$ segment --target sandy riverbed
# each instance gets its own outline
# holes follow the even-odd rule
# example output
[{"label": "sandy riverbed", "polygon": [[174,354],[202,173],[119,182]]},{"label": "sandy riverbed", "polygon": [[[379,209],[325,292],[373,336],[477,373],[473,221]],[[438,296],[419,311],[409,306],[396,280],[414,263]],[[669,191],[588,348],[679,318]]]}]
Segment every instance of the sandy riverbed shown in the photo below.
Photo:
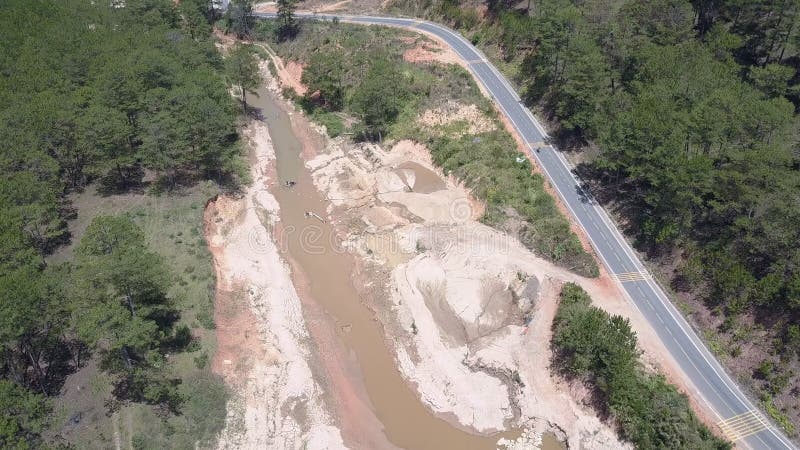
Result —
[{"label": "sandy riverbed", "polygon": [[219,347],[213,364],[214,370],[222,374],[234,389],[225,430],[220,439],[219,448],[344,448],[341,436],[324,401],[321,386],[312,375],[312,353],[308,346],[309,336],[304,320],[299,299],[290,277],[288,266],[280,256],[271,234],[279,209],[277,201],[267,189],[273,179],[275,157],[266,125],[253,120],[243,131],[250,143],[252,184],[239,197],[223,196],[208,204],[205,215],[206,233],[217,273],[216,319]]}]

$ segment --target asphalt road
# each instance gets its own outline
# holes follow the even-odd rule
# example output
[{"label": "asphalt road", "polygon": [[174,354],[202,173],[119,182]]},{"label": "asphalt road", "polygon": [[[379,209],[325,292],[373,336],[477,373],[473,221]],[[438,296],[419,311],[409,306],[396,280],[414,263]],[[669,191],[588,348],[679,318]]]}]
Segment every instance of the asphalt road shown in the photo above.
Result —
[{"label": "asphalt road", "polygon": [[456,32],[442,25],[415,19],[385,17],[317,15],[307,14],[319,20],[331,20],[336,17],[345,22],[407,27],[431,33],[443,40],[468,63],[468,68],[491,95],[526,143],[529,151],[543,170],[574,218],[585,231],[594,248],[609,272],[622,286],[632,304],[644,315],[672,355],[697,388],[700,400],[706,402],[715,413],[719,425],[731,441],[755,449],[792,449],[796,448],[753,404],[733,381],[666,296],[601,207],[580,187],[581,183],[560,151],[547,144],[547,133],[523,103],[509,83],[478,49]]}]

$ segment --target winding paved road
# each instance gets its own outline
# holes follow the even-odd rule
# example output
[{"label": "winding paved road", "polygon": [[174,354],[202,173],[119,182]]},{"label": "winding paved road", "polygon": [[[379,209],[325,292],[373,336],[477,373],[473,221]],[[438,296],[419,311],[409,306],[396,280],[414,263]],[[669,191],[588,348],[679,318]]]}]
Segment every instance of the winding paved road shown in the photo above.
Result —
[{"label": "winding paved road", "polygon": [[[718,424],[729,439],[737,444],[759,449],[797,449],[748,399],[698,337],[652,277],[603,209],[580,187],[581,183],[560,151],[547,144],[548,135],[505,78],[478,49],[456,32],[439,24],[415,19],[361,16],[338,16],[323,14],[298,14],[320,20],[331,20],[335,17],[344,22],[405,27],[424,31],[439,37],[467,62],[468,68],[491,95],[496,103],[511,122],[575,219],[583,229],[609,272],[619,282],[633,304],[649,322],[672,355],[697,388],[699,395],[717,416]],[[272,18],[273,14],[258,14],[265,18]]]}]

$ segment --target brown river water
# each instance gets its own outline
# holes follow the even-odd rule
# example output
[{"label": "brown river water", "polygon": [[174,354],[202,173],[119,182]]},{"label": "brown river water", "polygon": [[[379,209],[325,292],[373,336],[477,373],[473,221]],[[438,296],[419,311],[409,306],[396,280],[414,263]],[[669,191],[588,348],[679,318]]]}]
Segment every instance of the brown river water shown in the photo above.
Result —
[{"label": "brown river water", "polygon": [[[351,278],[354,267],[353,256],[336,247],[333,226],[305,213],[312,212],[325,219],[328,202],[315,188],[310,174],[301,157],[302,145],[293,132],[289,116],[266,89],[260,89],[258,98],[251,98],[251,105],[260,109],[269,129],[276,155],[277,177],[281,187],[286,180],[296,181],[295,187],[274,189],[274,193],[279,203],[283,248],[308,279],[308,295],[343,327],[337,327],[339,337],[357,360],[363,382],[376,416],[383,426],[387,439],[396,446],[408,449],[493,449],[500,437],[516,437],[519,431],[487,436],[476,435],[455,427],[435,415],[423,405],[418,395],[403,379],[384,340],[383,330],[368,307],[361,301]],[[414,170],[420,182],[418,186],[436,190],[439,186],[430,176],[437,176],[429,171],[417,171],[413,163],[401,168]],[[562,445],[550,435],[545,435],[543,448],[549,450],[563,449]]]}]

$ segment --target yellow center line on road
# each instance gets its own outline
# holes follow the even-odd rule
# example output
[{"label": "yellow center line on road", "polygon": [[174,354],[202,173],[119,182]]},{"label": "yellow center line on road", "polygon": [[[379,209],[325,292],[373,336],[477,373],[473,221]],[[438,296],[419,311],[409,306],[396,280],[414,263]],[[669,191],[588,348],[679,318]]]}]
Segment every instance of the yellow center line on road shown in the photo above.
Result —
[{"label": "yellow center line on road", "polygon": [[611,274],[612,278],[624,283],[624,282],[641,281],[651,278],[650,273],[643,271],[639,271],[635,272],[615,273]]},{"label": "yellow center line on road", "polygon": [[748,410],[750,411],[719,421],[718,425],[725,435],[731,442],[735,442],[757,433],[769,427],[769,424],[757,410]]},{"label": "yellow center line on road", "polygon": [[753,411],[749,410],[745,412],[720,421],[720,425],[730,426],[736,423],[747,419],[752,417],[752,412]]},{"label": "yellow center line on road", "polygon": [[750,431],[754,428],[763,428],[764,426],[763,422],[757,416],[753,415],[746,419],[741,421],[734,425],[728,425],[727,423],[721,426],[727,431],[732,434],[739,434]]}]

